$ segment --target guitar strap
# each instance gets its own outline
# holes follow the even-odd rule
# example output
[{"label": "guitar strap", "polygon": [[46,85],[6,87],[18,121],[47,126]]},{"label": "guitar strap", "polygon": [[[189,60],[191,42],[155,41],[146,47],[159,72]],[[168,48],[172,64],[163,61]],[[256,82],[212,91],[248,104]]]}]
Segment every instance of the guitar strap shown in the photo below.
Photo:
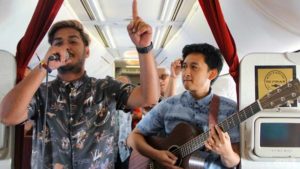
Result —
[{"label": "guitar strap", "polygon": [[218,95],[214,94],[213,93],[213,97],[212,100],[210,104],[209,111],[209,129],[213,127],[217,124],[217,118],[219,109],[220,97]]},{"label": "guitar strap", "polygon": [[[209,129],[213,127],[217,124],[217,117],[219,109],[220,96],[213,94],[213,97],[211,102],[209,106],[208,119],[209,121],[208,126],[209,124]],[[206,149],[206,151],[200,150],[201,153],[196,153],[192,155],[190,161],[196,161],[197,163],[197,165],[193,168],[201,169],[205,169],[205,161],[209,155],[209,153]],[[191,169],[193,164],[190,163],[189,165]]]}]

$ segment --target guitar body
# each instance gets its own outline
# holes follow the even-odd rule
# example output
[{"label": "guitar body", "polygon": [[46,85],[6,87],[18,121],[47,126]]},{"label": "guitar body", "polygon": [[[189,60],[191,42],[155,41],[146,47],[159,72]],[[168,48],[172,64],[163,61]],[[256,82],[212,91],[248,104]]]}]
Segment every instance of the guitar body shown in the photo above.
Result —
[{"label": "guitar body", "polygon": [[[153,148],[161,150],[175,150],[180,146],[187,142],[201,133],[202,131],[186,123],[179,123],[173,130],[168,137],[163,138],[161,137],[146,137],[146,140]],[[133,151],[130,157],[129,164],[129,169],[147,169],[151,168],[156,169],[163,169],[165,168],[159,165],[154,161],[153,161],[146,157],[140,154],[136,151]],[[188,155],[183,158],[182,158],[180,153],[175,154],[178,158],[176,165],[181,167],[185,169],[192,169],[190,168],[189,167],[189,160],[191,156],[192,155]],[[150,167],[149,164],[153,165],[153,167]]]}]

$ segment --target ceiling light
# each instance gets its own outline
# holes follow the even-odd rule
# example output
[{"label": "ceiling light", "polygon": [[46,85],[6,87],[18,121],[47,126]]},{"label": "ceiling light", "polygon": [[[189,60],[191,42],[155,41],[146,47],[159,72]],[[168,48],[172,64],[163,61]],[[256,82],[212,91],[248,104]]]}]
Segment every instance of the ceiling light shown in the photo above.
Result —
[{"label": "ceiling light", "polygon": [[157,28],[155,32],[154,45],[154,49],[158,49],[159,47],[159,39],[161,31],[161,29]]},{"label": "ceiling light", "polygon": [[166,12],[167,14],[168,5],[170,1],[169,0],[165,0],[165,1],[161,15],[160,20],[160,21],[164,22],[165,20]]},{"label": "ceiling light", "polygon": [[162,40],[165,34],[166,34],[166,30],[167,30],[166,26],[169,26],[173,12],[177,2],[177,0],[171,0],[173,1],[168,0],[165,0],[161,14],[160,21],[162,22],[162,26],[161,27],[157,27],[157,32],[155,36],[154,43],[154,49],[159,49],[161,45]]},{"label": "ceiling light", "polygon": [[173,1],[169,1],[172,3],[168,4],[169,9],[168,7],[168,12],[166,12],[166,15],[164,19],[165,19],[164,22],[170,21],[173,14],[173,12],[176,6],[177,2],[177,0],[171,0]]},{"label": "ceiling light", "polygon": [[109,30],[108,26],[105,26],[104,29],[104,31],[108,40],[111,47],[111,48],[115,49],[116,47],[115,42],[114,44],[114,40],[111,33],[110,28]]},{"label": "ceiling light", "polygon": [[124,59],[138,59],[138,54],[136,50],[129,50],[125,51],[123,55],[124,57]]},{"label": "ceiling light", "polygon": [[90,8],[91,7],[94,14],[97,19],[101,21],[105,21],[105,17],[104,16],[98,0],[89,0],[88,3],[90,4]]}]

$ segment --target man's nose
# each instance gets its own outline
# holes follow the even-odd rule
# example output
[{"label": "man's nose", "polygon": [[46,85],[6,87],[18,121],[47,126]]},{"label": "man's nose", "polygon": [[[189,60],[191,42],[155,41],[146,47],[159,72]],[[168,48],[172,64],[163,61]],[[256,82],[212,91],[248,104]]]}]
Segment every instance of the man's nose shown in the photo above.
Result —
[{"label": "man's nose", "polygon": [[183,77],[188,76],[190,76],[190,71],[191,73],[190,68],[187,67],[186,69],[182,70],[182,73]]}]

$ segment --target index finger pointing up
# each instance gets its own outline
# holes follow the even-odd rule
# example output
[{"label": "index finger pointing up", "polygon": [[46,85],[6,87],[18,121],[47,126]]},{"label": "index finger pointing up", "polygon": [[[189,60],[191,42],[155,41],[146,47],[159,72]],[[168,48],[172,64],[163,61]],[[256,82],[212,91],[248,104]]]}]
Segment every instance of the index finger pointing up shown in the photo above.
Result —
[{"label": "index finger pointing up", "polygon": [[133,0],[132,8],[132,12],[133,20],[135,20],[138,16],[137,4],[137,0]]}]

